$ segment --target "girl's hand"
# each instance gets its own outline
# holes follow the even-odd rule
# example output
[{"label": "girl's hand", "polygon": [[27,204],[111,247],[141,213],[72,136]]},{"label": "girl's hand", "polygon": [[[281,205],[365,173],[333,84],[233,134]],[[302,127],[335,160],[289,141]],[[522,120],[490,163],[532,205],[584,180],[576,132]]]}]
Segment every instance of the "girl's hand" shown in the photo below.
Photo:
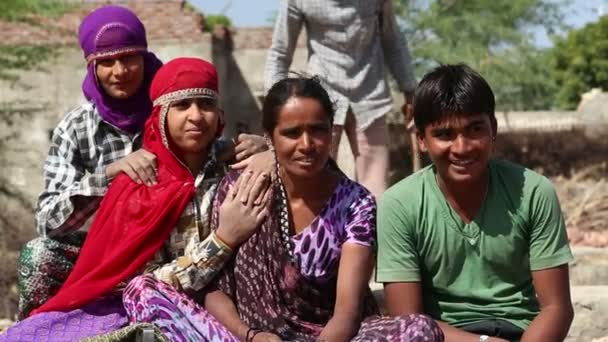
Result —
[{"label": "girl's hand", "polygon": [[216,232],[220,239],[227,243],[231,248],[235,248],[250,237],[259,227],[268,214],[268,207],[271,191],[269,187],[270,183],[268,174],[263,173],[255,178],[253,172],[248,171],[240,175],[236,183],[231,186],[219,210],[219,226]]}]

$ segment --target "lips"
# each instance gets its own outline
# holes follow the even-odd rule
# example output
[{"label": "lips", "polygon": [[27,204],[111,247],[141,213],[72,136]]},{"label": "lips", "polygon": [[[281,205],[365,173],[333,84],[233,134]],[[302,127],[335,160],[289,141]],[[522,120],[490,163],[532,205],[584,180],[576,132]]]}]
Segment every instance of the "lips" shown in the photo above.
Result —
[{"label": "lips", "polygon": [[189,129],[185,131],[188,134],[195,135],[199,135],[203,134],[203,130],[199,129]]},{"label": "lips", "polygon": [[299,158],[295,159],[296,162],[303,165],[311,165],[315,163],[317,159],[314,157],[305,157],[303,158]]},{"label": "lips", "polygon": [[466,167],[474,163],[476,161],[473,159],[468,159],[466,160],[451,160],[450,163],[456,166],[462,167]]}]

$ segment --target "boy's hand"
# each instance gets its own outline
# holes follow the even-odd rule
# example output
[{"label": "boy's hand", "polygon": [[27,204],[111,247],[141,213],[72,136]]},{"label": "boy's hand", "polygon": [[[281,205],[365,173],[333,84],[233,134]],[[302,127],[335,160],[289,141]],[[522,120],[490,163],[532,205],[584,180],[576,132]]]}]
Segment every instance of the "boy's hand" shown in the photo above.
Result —
[{"label": "boy's hand", "polygon": [[235,158],[237,162],[242,161],[250,157],[255,154],[267,150],[266,142],[265,138],[262,136],[250,134],[240,133],[235,142]]},{"label": "boy's hand", "polygon": [[108,180],[111,180],[121,172],[126,173],[132,180],[138,184],[145,184],[149,186],[157,184],[156,182],[157,172],[157,162],[156,157],[154,154],[143,149],[140,149],[108,165],[105,169],[105,173]]}]

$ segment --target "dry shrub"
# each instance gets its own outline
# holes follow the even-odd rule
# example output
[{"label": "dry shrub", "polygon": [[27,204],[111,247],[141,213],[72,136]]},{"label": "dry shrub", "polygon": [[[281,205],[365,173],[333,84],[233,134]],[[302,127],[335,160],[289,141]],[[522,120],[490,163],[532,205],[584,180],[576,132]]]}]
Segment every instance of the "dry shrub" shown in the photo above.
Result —
[{"label": "dry shrub", "polygon": [[607,162],[602,162],[577,172],[571,178],[557,177],[554,181],[563,209],[570,240],[573,245],[580,245],[596,247],[608,247],[608,167]]},{"label": "dry shrub", "polygon": [[16,272],[17,259],[19,251],[24,244],[35,236],[34,222],[33,213],[29,210],[22,207],[15,201],[3,197],[0,201],[0,298],[0,317],[13,318],[17,308],[17,270]]}]

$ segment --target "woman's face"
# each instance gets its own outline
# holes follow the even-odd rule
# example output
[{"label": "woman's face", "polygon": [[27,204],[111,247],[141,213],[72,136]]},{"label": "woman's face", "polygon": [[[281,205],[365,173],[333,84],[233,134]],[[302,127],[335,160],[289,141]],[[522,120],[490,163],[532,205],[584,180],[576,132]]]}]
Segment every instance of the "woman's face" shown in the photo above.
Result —
[{"label": "woman's face", "polygon": [[282,108],[278,116],[277,124],[272,133],[272,139],[278,161],[282,168],[290,174],[302,177],[311,177],[319,175],[325,166],[329,157],[332,138],[332,125],[327,113],[318,101],[312,98],[298,97],[291,97]]},{"label": "woman's face", "polygon": [[167,116],[167,127],[171,140],[180,151],[178,152],[189,154],[194,154],[201,153],[206,151],[210,143],[216,136],[220,119],[220,111],[216,104],[216,100],[195,98],[191,98],[175,102],[170,105]]},{"label": "woman's face", "polygon": [[144,63],[143,56],[137,53],[134,53],[113,58],[100,59],[95,62],[95,67],[97,79],[106,94],[111,97],[119,99],[126,99],[136,94],[143,82],[144,76]]}]

